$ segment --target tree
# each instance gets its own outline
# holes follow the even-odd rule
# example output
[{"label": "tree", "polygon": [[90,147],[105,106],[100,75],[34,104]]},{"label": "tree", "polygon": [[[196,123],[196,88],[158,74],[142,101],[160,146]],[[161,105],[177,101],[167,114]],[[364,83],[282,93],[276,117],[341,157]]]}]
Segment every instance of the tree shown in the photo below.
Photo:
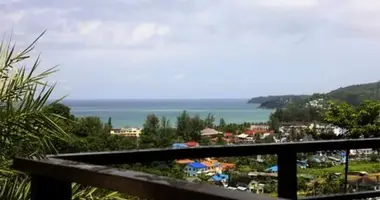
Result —
[{"label": "tree", "polygon": [[219,131],[225,132],[226,130],[225,131],[226,127],[226,123],[224,119],[225,118],[220,118],[219,127],[218,126]]},{"label": "tree", "polygon": [[112,119],[110,116],[108,119],[108,121],[107,125],[109,129],[112,129],[113,128]]},{"label": "tree", "polygon": [[215,119],[214,114],[213,116],[210,112],[205,119],[204,122],[204,126],[207,128],[213,128],[214,126]]},{"label": "tree", "polygon": [[[14,199],[25,200],[30,199],[30,184],[29,180],[25,175],[19,174],[10,169],[11,160],[14,156],[18,156],[39,158],[44,157],[45,152],[52,152],[57,153],[53,145],[55,141],[70,142],[71,138],[56,122],[56,118],[65,119],[65,116],[59,115],[68,113],[64,106],[60,106],[57,100],[49,104],[48,100],[54,89],[54,85],[48,84],[46,78],[55,72],[57,68],[51,68],[40,73],[35,72],[39,65],[39,59],[29,62],[30,54],[33,50],[37,41],[43,34],[42,34],[25,49],[16,54],[17,48],[13,45],[2,42],[0,46],[0,89],[0,131],[0,199]],[[92,188],[85,188],[73,183],[73,195],[80,199],[85,199],[91,197],[97,190]],[[105,196],[110,195],[109,198],[116,197],[115,193],[103,195]],[[25,63],[32,63],[32,67],[25,67]]]},{"label": "tree", "polygon": [[370,161],[373,162],[377,162],[377,161],[379,157],[377,153],[373,152],[370,156]]},{"label": "tree", "polygon": [[289,133],[290,141],[296,141],[297,137],[297,130],[293,127],[291,127],[290,130],[290,135]]},{"label": "tree", "polygon": [[55,102],[52,103],[44,107],[43,110],[45,112],[58,115],[68,119],[73,119],[74,117],[71,113],[71,108],[61,103]]},{"label": "tree", "polygon": [[187,112],[186,111],[182,111],[177,118],[177,136],[183,138],[184,140],[188,140],[190,138],[191,130],[191,119]]},{"label": "tree", "polygon": [[324,122],[337,126],[346,130],[344,134],[345,137],[353,138],[366,137],[379,137],[380,131],[380,102],[378,101],[367,100],[363,102],[356,106],[354,106],[344,103],[330,102],[329,106],[324,118]]},{"label": "tree", "polygon": [[197,177],[203,182],[207,182],[210,178],[210,177],[204,174],[199,174]]},{"label": "tree", "polygon": [[274,143],[275,142],[274,137],[274,135],[269,135],[267,136],[260,141],[263,143]]},{"label": "tree", "polygon": [[179,137],[186,141],[187,141],[191,140],[199,142],[201,138],[201,132],[205,127],[205,121],[201,119],[199,115],[195,115],[194,117],[190,117],[186,111],[184,111],[180,113],[180,114],[177,118],[177,132],[176,130],[177,137]]},{"label": "tree", "polygon": [[273,115],[270,115],[270,118],[268,122],[270,129],[274,131],[275,133],[279,133],[280,123],[279,119]]},{"label": "tree", "polygon": [[204,122],[199,116],[200,115],[197,115],[192,118],[191,117],[190,129],[191,127],[190,133],[190,137],[187,139],[191,140],[199,142],[201,138],[201,132],[204,128],[205,127]]},{"label": "tree", "polygon": [[156,147],[160,147],[164,148],[168,147],[172,144],[175,139],[175,129],[172,128],[170,124],[170,122],[166,117],[162,117],[160,121],[161,123],[156,140]]},{"label": "tree", "polygon": [[140,143],[142,147],[154,147],[156,144],[158,139],[156,138],[159,136],[159,132],[160,122],[157,116],[153,114],[149,114],[151,115],[148,115],[143,126],[142,132],[140,138]]},{"label": "tree", "polygon": [[222,139],[224,138],[220,135],[218,135],[216,143],[218,145],[224,145],[227,143]]},{"label": "tree", "polygon": [[81,137],[86,137],[91,135],[108,134],[109,134],[109,130],[105,128],[103,123],[102,122],[99,117],[90,116],[86,117],[76,118],[72,132],[75,135]]},{"label": "tree", "polygon": [[50,142],[54,139],[68,139],[67,135],[55,122],[53,114],[48,112],[43,112],[44,105],[48,105],[47,100],[55,87],[46,84],[46,77],[55,72],[56,68],[52,68],[37,74],[36,69],[39,63],[39,59],[36,60],[31,68],[21,65],[21,61],[25,62],[30,57],[26,55],[32,51],[37,40],[36,40],[28,47],[19,53],[15,53],[15,46],[0,44],[0,86],[2,89],[0,92],[0,127],[1,133],[0,141],[1,153],[1,158],[8,159],[15,155],[22,156],[28,156],[33,152],[42,155],[45,149],[54,149]]}]

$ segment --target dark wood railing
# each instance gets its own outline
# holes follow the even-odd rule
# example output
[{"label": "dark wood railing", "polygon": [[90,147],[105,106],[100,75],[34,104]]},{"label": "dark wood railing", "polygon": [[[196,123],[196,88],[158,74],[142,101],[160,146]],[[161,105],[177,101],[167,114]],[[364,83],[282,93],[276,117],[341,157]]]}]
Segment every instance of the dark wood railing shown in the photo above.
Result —
[{"label": "dark wood railing", "polygon": [[[343,150],[367,148],[380,148],[380,139],[357,139],[353,140],[337,140],[293,143],[280,143],[225,146],[211,146],[186,149],[156,149],[108,152],[82,153],[55,155],[51,155],[42,160],[35,160],[23,158],[14,158],[13,169],[28,173],[31,177],[31,193],[32,200],[51,199],[67,200],[71,199],[71,183],[74,182],[86,185],[113,190],[136,196],[161,200],[176,199],[191,200],[195,199],[224,200],[246,200],[250,199],[265,200],[273,199],[273,197],[238,191],[228,190],[221,187],[204,184],[191,183],[183,180],[178,180],[135,171],[119,170],[105,165],[143,163],[157,161],[165,161],[186,158],[221,157],[245,156],[271,154],[277,154],[278,160],[278,197],[284,199],[297,199],[297,163],[296,154],[302,152],[311,152],[331,150]],[[308,197],[303,199],[359,199],[380,196],[380,191],[371,191],[367,192],[347,193],[326,196]],[[346,161],[346,175],[348,169]]]}]

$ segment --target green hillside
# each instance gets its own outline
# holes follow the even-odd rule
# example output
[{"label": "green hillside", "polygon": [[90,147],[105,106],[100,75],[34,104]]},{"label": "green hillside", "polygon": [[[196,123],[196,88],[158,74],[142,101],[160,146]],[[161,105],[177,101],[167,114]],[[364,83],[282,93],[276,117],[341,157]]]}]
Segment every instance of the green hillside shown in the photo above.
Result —
[{"label": "green hillside", "polygon": [[371,99],[372,100],[380,100],[380,80],[379,82],[367,83],[363,84],[351,85],[346,87],[342,87],[332,91],[326,94],[332,99],[334,99],[344,101],[350,103],[348,104],[356,105],[365,100]]},{"label": "green hillside", "polygon": [[255,97],[249,100],[248,103],[256,103],[260,104],[259,108],[267,108],[272,109],[285,107],[288,103],[292,102],[305,100],[310,99],[315,99],[315,97],[322,95],[324,99],[337,100],[344,101],[355,106],[364,100],[380,100],[380,81],[377,82],[369,83],[352,85],[344,87],[339,88],[331,91],[325,94],[313,95],[283,95],[267,96]]},{"label": "green hillside", "polygon": [[307,98],[311,95],[272,95],[268,96],[263,96],[251,98],[248,102],[248,103],[257,104],[261,104],[270,101],[278,101],[279,99],[288,100],[304,98]]}]

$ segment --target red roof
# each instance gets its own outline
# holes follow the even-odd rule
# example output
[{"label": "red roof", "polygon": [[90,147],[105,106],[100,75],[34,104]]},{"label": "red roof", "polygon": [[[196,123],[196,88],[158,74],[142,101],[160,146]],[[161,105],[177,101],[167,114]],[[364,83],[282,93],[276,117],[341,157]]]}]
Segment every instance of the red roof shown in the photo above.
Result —
[{"label": "red roof", "polygon": [[248,135],[252,135],[256,133],[254,130],[247,130],[243,132]]},{"label": "red roof", "polygon": [[225,133],[225,137],[233,136],[233,134],[231,133],[227,133],[229,132]]},{"label": "red roof", "polygon": [[198,143],[194,141],[190,141],[185,144],[189,147],[194,147],[199,146],[199,143]]}]

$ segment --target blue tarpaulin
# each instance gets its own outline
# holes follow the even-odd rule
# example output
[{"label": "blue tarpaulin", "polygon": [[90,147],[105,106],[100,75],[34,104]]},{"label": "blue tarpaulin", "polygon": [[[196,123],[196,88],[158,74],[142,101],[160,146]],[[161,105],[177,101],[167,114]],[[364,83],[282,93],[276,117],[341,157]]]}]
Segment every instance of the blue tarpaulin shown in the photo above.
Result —
[{"label": "blue tarpaulin", "polygon": [[278,172],[278,166],[276,165],[277,166],[273,166],[265,170],[265,171],[272,172]]}]

